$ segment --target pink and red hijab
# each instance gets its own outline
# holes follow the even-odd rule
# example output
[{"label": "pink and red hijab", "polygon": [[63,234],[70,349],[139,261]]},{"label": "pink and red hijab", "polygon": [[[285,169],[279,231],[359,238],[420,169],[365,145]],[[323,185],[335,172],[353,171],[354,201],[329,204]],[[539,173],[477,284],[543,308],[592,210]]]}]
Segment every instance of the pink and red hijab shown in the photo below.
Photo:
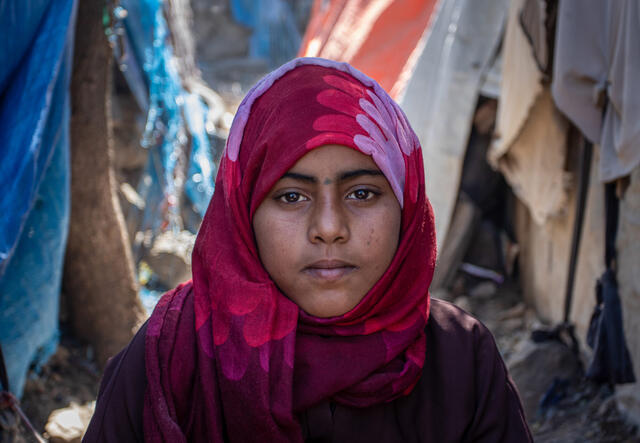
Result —
[{"label": "pink and red hijab", "polygon": [[[148,382],[145,399],[144,430],[147,441],[302,441],[302,435],[296,414],[326,399],[354,407],[367,407],[409,394],[419,379],[427,352],[424,332],[429,310],[428,289],[434,269],[436,250],[433,213],[426,197],[422,157],[419,143],[403,112],[377,83],[347,64],[316,58],[300,58],[287,63],[261,80],[246,96],[235,117],[216,181],[216,189],[202,224],[193,253],[193,280],[164,295],[150,318],[147,329],[145,359]],[[399,247],[388,270],[357,306],[341,317],[317,318],[303,312],[277,288],[260,262],[251,225],[254,212],[276,181],[308,151],[326,144],[343,144],[372,157],[391,185],[402,207],[402,226]]]}]

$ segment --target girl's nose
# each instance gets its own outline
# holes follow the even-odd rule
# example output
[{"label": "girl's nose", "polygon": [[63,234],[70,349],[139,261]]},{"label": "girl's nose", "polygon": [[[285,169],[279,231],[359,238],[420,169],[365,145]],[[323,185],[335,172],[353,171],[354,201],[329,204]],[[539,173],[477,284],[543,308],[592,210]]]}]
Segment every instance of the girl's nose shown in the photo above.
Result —
[{"label": "girl's nose", "polygon": [[347,241],[350,235],[347,217],[345,210],[335,196],[328,198],[322,198],[317,201],[314,209],[311,214],[311,218],[309,228],[309,240],[313,243],[323,243],[327,244],[338,243],[343,243]]}]

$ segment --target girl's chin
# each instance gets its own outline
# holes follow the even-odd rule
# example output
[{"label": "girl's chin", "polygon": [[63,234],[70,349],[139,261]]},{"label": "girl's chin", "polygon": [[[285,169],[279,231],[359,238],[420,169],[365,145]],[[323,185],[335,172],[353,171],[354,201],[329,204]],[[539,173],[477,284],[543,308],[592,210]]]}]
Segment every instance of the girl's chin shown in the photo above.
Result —
[{"label": "girl's chin", "polygon": [[314,291],[311,295],[312,301],[308,295],[304,303],[299,303],[294,299],[292,299],[300,308],[308,314],[320,318],[328,318],[340,316],[345,314],[354,308],[363,297],[354,297],[341,291],[337,293],[335,291]]}]

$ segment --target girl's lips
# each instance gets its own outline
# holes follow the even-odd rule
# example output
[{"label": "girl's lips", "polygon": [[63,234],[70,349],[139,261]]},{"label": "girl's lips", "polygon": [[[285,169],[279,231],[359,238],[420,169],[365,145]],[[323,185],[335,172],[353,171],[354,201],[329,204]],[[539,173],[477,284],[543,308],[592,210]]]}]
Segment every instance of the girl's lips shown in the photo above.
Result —
[{"label": "girl's lips", "polygon": [[336,281],[349,274],[357,268],[350,264],[340,260],[320,260],[304,268],[303,272],[311,276],[311,277],[327,281]]}]

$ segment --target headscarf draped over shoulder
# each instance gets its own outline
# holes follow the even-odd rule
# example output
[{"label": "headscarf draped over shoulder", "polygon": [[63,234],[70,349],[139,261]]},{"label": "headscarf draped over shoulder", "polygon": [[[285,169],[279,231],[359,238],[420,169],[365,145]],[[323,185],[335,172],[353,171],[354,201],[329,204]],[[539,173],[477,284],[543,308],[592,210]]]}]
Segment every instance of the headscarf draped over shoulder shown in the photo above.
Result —
[{"label": "headscarf draped over shoulder", "polygon": [[[318,58],[298,58],[269,74],[250,90],[235,116],[216,180],[216,189],[199,232],[192,257],[193,280],[164,295],[151,317],[147,328],[145,359],[148,382],[145,398],[144,427],[146,440],[179,442],[194,438],[210,441],[302,441],[302,435],[296,414],[326,399],[354,407],[368,407],[409,394],[417,382],[428,353],[424,332],[429,310],[428,289],[435,265],[436,249],[433,213],[426,197],[422,155],[419,143],[402,110],[376,82],[349,65]],[[356,307],[340,317],[321,318],[308,315],[279,291],[260,261],[252,229],[252,215],[275,183],[308,151],[327,144],[340,144],[370,155],[388,180],[403,210],[399,247],[389,268]]]}]

